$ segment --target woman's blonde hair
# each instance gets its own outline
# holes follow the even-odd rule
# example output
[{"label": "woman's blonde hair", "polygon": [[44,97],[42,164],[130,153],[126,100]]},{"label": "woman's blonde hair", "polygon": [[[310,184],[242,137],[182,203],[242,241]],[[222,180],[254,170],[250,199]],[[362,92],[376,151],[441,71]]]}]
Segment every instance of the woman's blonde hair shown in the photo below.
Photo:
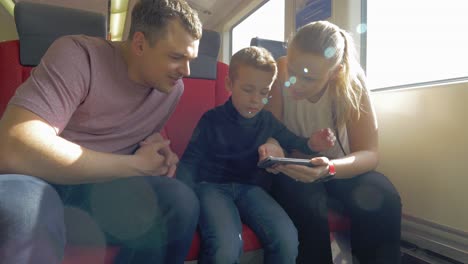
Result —
[{"label": "woman's blonde hair", "polygon": [[329,72],[337,75],[328,82],[330,92],[335,95],[332,103],[336,106],[333,108],[335,121],[338,126],[344,125],[347,121],[353,117],[353,113],[357,113],[357,118],[360,118],[361,106],[361,100],[363,93],[367,93],[365,74],[357,59],[354,42],[349,34],[332,23],[325,21],[316,21],[303,26],[297,32],[290,43],[290,47],[296,48],[303,52],[312,53],[322,56],[329,60],[331,67]]}]

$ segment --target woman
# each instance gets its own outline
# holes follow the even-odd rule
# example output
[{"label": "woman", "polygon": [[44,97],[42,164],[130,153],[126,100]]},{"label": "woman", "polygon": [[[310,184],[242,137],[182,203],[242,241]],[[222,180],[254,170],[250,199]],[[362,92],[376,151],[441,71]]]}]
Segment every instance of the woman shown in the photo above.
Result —
[{"label": "woman", "polygon": [[[401,218],[401,204],[399,194],[387,178],[374,170],[378,164],[378,129],[375,111],[370,100],[363,71],[355,57],[355,48],[351,37],[343,30],[331,23],[324,21],[312,22],[300,28],[289,44],[287,56],[279,59],[278,64],[279,76],[272,91],[272,96],[267,108],[292,131],[299,135],[307,136],[316,131],[315,136],[328,138],[327,144],[311,146],[315,149],[322,149],[321,156],[311,159],[316,166],[312,168],[298,165],[280,165],[268,170],[275,173],[282,172],[275,177],[272,192],[277,200],[286,210],[294,222],[299,232],[300,245],[297,263],[332,263],[327,215],[327,208],[332,207],[347,214],[351,219],[351,244],[354,263],[400,263],[399,249]],[[273,144],[264,144],[259,150],[261,159],[268,155],[283,156],[282,150]],[[325,181],[321,179],[334,173],[333,179]],[[288,154],[294,157],[305,156],[297,152]]]}]

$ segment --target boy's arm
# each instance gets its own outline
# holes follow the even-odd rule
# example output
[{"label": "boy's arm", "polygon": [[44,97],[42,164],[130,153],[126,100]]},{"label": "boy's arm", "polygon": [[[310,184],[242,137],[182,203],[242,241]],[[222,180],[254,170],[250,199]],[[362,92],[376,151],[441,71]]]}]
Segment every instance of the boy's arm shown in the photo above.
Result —
[{"label": "boy's arm", "polygon": [[274,117],[270,116],[272,118],[273,134],[273,138],[276,139],[280,146],[284,148],[286,151],[290,152],[294,150],[297,150],[305,154],[310,155],[315,155],[319,153],[312,149],[310,142],[308,138],[298,136],[291,132],[287,127]]},{"label": "boy's arm", "polygon": [[186,149],[183,154],[179,163],[177,167],[176,175],[177,178],[192,187],[197,182],[200,164],[205,159],[207,152],[209,144],[207,138],[208,125],[208,121],[204,115],[198,123],[194,130],[190,140]]}]

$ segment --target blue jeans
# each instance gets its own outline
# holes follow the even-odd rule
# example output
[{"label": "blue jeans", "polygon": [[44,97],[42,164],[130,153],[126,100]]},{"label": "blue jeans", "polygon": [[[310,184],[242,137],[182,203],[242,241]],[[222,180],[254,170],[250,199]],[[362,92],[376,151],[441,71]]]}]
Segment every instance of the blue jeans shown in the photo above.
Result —
[{"label": "blue jeans", "polygon": [[103,246],[111,244],[122,246],[115,263],[183,263],[189,249],[196,227],[199,214],[198,200],[192,190],[176,179],[164,177],[133,177],[104,183],[75,185],[51,185],[37,178],[23,175],[0,175],[0,260],[6,264],[21,263],[58,264],[62,261],[65,245],[71,243],[82,245]]},{"label": "blue jeans", "polygon": [[200,201],[200,219],[199,223],[202,243],[199,263],[238,263],[242,250],[243,244],[241,235],[243,222],[253,230],[263,245],[264,253],[264,263],[273,264],[273,263],[290,264],[295,263],[298,251],[298,243],[297,232],[291,220],[285,212],[268,193],[258,186],[232,183],[228,184],[219,184],[202,182],[196,185],[195,189]]}]

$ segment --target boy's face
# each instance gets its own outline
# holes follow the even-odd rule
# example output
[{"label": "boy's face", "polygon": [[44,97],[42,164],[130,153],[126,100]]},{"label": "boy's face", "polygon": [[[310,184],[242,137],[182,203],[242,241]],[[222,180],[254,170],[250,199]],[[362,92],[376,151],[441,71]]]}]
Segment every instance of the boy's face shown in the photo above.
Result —
[{"label": "boy's face", "polygon": [[240,115],[246,118],[251,118],[260,112],[268,101],[269,94],[273,81],[274,73],[261,70],[251,66],[240,65],[237,73],[237,78],[234,80],[226,79],[226,86],[232,93],[232,103]]}]

